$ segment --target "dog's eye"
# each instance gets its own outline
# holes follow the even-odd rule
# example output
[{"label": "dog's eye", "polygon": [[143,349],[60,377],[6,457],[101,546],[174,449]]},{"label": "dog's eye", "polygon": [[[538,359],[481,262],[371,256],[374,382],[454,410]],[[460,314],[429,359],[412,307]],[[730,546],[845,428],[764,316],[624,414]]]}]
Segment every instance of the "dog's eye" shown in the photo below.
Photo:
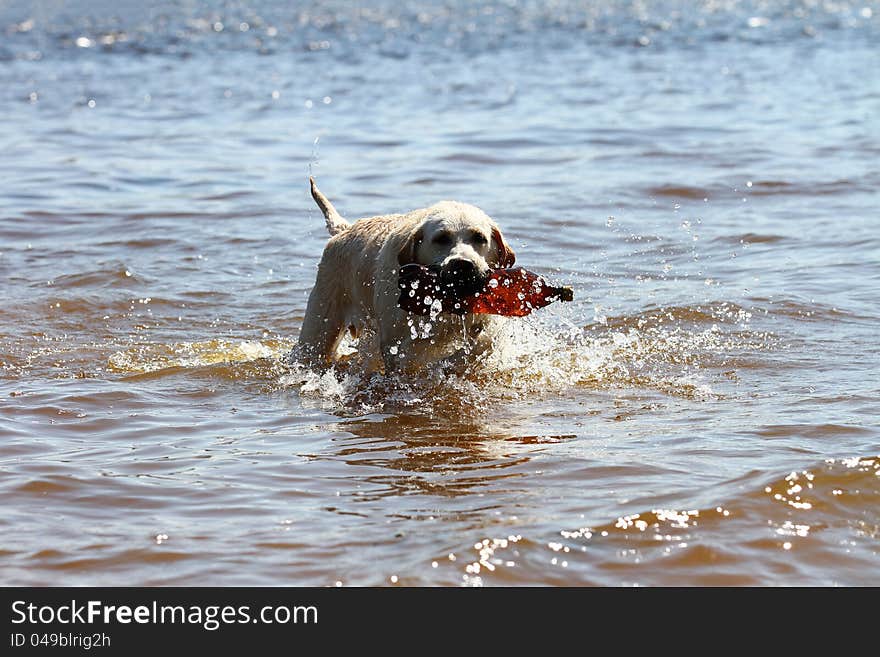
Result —
[{"label": "dog's eye", "polygon": [[452,240],[452,235],[447,232],[441,232],[434,236],[432,240],[435,244],[442,245],[447,245],[451,244]]},{"label": "dog's eye", "polygon": [[476,232],[473,233],[471,238],[473,242],[480,245],[484,245],[488,243],[488,239],[485,235],[481,233]]}]

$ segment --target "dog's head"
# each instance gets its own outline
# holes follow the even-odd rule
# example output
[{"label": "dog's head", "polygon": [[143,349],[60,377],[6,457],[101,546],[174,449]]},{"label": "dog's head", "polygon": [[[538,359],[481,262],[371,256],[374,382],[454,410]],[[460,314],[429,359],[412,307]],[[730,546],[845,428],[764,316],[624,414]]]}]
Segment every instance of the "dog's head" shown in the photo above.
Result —
[{"label": "dog's head", "polygon": [[471,205],[449,201],[436,204],[427,210],[425,215],[412,230],[397,256],[400,265],[418,263],[434,268],[439,272],[441,284],[447,287],[458,298],[470,296],[483,288],[493,268],[510,268],[515,262],[515,253],[508,245],[497,225],[484,212]]}]

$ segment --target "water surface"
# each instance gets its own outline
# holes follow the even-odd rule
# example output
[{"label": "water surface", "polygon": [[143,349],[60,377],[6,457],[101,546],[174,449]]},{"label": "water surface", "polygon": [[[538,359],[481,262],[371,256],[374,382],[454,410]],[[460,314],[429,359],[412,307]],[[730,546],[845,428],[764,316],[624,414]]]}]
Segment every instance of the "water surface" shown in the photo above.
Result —
[{"label": "water surface", "polygon": [[[878,358],[880,96],[878,2],[493,2],[270,3],[11,2],[0,6],[0,465],[0,581],[5,584],[108,585],[847,585],[880,584],[880,452]],[[500,223],[523,265],[576,288],[576,300],[512,322],[496,356],[465,378],[432,371],[415,379],[388,378],[349,366],[320,376],[291,371],[282,361],[297,335],[326,233],[306,187],[310,170],[342,213],[350,218],[413,209],[447,198],[476,203]]]}]

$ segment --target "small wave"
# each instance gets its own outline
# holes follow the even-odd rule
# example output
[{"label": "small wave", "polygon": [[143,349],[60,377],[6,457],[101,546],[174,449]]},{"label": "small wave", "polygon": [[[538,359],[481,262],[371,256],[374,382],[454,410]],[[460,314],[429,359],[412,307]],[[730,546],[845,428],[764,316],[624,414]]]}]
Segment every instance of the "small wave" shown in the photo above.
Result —
[{"label": "small wave", "polygon": [[849,321],[853,322],[868,321],[877,321],[874,317],[859,314],[833,306],[812,301],[808,302],[803,302],[791,299],[775,299],[757,298],[754,300],[768,304],[768,313],[773,316],[785,317],[808,322],[834,322]]},{"label": "small wave", "polygon": [[60,553],[39,553],[34,556],[34,564],[51,571],[96,572],[105,572],[121,565],[133,563],[158,564],[169,564],[194,558],[192,554],[180,551],[138,548],[122,550],[115,552],[108,556],[92,557],[73,557],[68,554]]},{"label": "small wave", "polygon": [[578,159],[576,156],[530,156],[518,158],[490,156],[484,153],[458,152],[442,156],[439,159],[443,161],[471,164],[480,164],[500,166],[527,166],[532,167],[541,165],[560,164],[572,162]]},{"label": "small wave", "polygon": [[785,241],[795,241],[795,238],[771,234],[744,233],[740,235],[733,235],[717,237],[712,241],[728,244],[738,245],[743,244],[774,244]]},{"label": "small wave", "polygon": [[97,243],[97,246],[104,247],[121,247],[127,249],[156,249],[173,247],[179,244],[179,240],[168,238],[164,238],[150,237],[148,238],[114,239]]},{"label": "small wave", "polygon": [[[745,195],[757,197],[774,196],[799,196],[806,197],[850,194],[861,191],[870,193],[876,186],[876,181],[867,177],[865,179],[853,180],[844,179],[829,181],[822,180],[808,181],[760,180],[747,181],[741,185],[720,184],[709,186],[691,186],[671,183],[640,188],[638,192],[650,197],[662,197],[693,200],[713,199],[713,200],[739,198]],[[664,159],[674,159],[687,156],[687,154],[656,150],[643,153],[644,157]]]},{"label": "small wave", "polygon": [[292,343],[279,340],[253,341],[240,341],[215,339],[202,342],[187,342],[169,345],[157,344],[140,345],[123,351],[118,351],[109,357],[108,364],[111,371],[129,374],[145,374],[180,368],[196,368],[220,364],[245,363],[263,359],[278,360],[292,348]]},{"label": "small wave", "polygon": [[690,324],[715,324],[719,322],[730,322],[744,327],[752,319],[752,312],[737,304],[726,302],[719,302],[714,304],[687,306],[669,306],[646,310],[636,315],[629,315],[617,317],[602,317],[600,321],[590,326],[601,325],[613,329],[634,328],[640,329],[667,324],[683,323]]},{"label": "small wave", "polygon": [[254,195],[254,192],[247,190],[237,190],[228,192],[197,197],[196,200],[203,201],[221,201],[232,200],[249,197]]},{"label": "small wave", "polygon": [[670,184],[657,187],[649,187],[644,191],[650,196],[657,196],[677,198],[698,199],[710,198],[714,195],[715,191],[708,188],[695,187],[675,185]]},{"label": "small wave", "polygon": [[79,482],[70,478],[60,477],[32,480],[18,486],[15,490],[15,492],[28,495],[47,495],[62,494],[77,490]]},{"label": "small wave", "polygon": [[[136,280],[135,275],[123,262],[110,262],[101,268],[88,271],[59,275],[51,281],[53,286],[60,289],[71,289],[84,287],[93,288],[116,287],[125,287],[131,285]],[[64,300],[67,305],[69,300]]]},{"label": "small wave", "polygon": [[[534,567],[543,572],[546,561],[594,584],[632,584],[765,585],[769,583],[814,584],[840,583],[858,585],[877,582],[876,574],[865,579],[865,555],[875,555],[880,532],[876,511],[880,495],[880,456],[831,459],[807,469],[769,477],[756,472],[714,488],[721,495],[714,504],[694,507],[658,507],[622,515],[615,519],[591,525],[567,527],[545,543],[520,535],[484,539],[474,545],[474,560],[464,562],[463,584],[474,586],[511,580],[521,582]],[[817,579],[816,573],[825,573],[833,562],[844,580]],[[746,493],[735,492],[725,500],[725,490],[738,491],[745,487]]]},{"label": "small wave", "polygon": [[850,194],[861,189],[870,192],[871,186],[858,181],[846,180],[803,182],[797,183],[771,180],[765,181],[758,180],[752,182],[748,189],[749,195],[758,196],[793,195],[798,196],[821,196],[839,194]]}]

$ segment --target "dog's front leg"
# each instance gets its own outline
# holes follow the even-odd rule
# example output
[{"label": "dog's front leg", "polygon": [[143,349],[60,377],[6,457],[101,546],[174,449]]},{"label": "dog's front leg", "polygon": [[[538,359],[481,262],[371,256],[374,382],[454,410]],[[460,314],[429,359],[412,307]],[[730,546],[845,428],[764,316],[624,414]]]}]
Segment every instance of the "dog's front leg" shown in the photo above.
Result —
[{"label": "dog's front leg", "polygon": [[379,337],[379,345],[386,375],[409,369],[414,349],[413,341],[410,335],[405,313],[397,311],[393,320],[380,324]]},{"label": "dog's front leg", "polygon": [[487,334],[481,333],[472,340],[465,346],[460,348],[453,353],[440,360],[437,365],[447,373],[462,376],[476,363],[481,360],[490,353],[493,345],[492,338]]},{"label": "dog's front leg", "polygon": [[471,315],[464,321],[467,327],[465,331],[465,345],[441,361],[441,366],[446,370],[457,375],[462,375],[476,364],[483,361],[490,355],[494,348],[497,335],[503,324],[504,318],[485,315],[475,316]]}]

